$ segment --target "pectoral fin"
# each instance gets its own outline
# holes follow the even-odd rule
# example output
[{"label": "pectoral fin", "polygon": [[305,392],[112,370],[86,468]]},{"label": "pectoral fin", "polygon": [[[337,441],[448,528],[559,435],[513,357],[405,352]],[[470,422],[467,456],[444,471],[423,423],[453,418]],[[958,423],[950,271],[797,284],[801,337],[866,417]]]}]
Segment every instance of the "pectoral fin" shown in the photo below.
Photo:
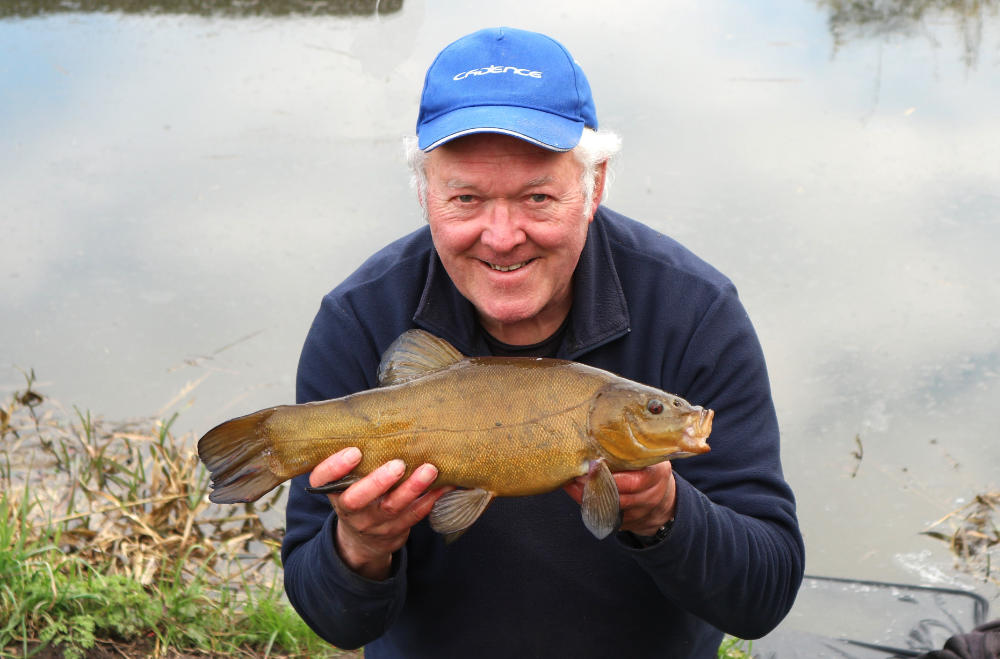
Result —
[{"label": "pectoral fin", "polygon": [[462,489],[449,492],[443,495],[434,505],[429,516],[429,521],[433,530],[447,536],[449,541],[456,539],[462,532],[473,524],[481,515],[495,496],[493,493],[480,489]]},{"label": "pectoral fin", "polygon": [[591,463],[589,472],[585,478],[584,490],[582,497],[582,515],[585,526],[597,539],[604,539],[621,524],[619,502],[619,493],[616,484],[606,463],[602,460],[597,460]]}]

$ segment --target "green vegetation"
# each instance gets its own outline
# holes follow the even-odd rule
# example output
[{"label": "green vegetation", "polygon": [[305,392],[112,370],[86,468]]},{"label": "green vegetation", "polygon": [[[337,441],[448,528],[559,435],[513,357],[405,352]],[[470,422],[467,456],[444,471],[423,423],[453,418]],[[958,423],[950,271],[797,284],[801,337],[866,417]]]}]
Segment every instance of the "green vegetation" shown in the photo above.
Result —
[{"label": "green vegetation", "polygon": [[750,659],[752,648],[752,642],[728,636],[726,636],[723,641],[718,650],[718,659]]},{"label": "green vegetation", "polygon": [[[106,648],[115,647],[114,656],[346,656],[317,638],[283,599],[278,558],[279,535],[265,529],[254,508],[217,507],[207,501],[208,478],[189,440],[177,440],[170,431],[171,422],[146,420],[110,424],[82,412],[68,413],[33,389],[34,374],[26,375],[27,384],[0,411],[0,657],[63,656],[68,658],[110,656]],[[265,511],[278,496],[256,507]]]},{"label": "green vegetation", "polygon": [[[25,388],[0,407],[0,657],[64,657],[68,659],[108,657],[361,657],[329,647],[310,630],[283,598],[278,550],[281,533],[267,530],[257,515],[277,503],[281,490],[251,507],[216,506],[207,500],[208,476],[195,454],[192,437],[176,439],[170,429],[174,419],[108,423],[78,410],[69,413],[34,389],[34,373],[28,373]],[[743,641],[727,637],[719,650],[719,658],[749,657]]]}]

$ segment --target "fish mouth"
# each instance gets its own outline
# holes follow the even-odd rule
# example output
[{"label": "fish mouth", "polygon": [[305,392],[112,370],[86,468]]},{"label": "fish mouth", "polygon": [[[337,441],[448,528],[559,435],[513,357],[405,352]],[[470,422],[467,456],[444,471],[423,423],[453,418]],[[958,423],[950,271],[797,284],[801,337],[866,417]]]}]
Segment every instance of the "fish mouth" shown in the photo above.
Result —
[{"label": "fish mouth", "polygon": [[710,435],[714,416],[714,410],[702,408],[696,405],[695,410],[697,417],[685,430],[686,434],[693,439],[705,439]]},{"label": "fish mouth", "polygon": [[638,454],[648,456],[655,456],[659,459],[672,459],[688,457],[701,454],[709,450],[706,439],[711,430],[711,421],[714,415],[713,411],[696,407],[694,414],[698,416],[683,427],[683,433],[678,439],[676,450],[669,453],[663,453],[662,448],[658,448],[654,445],[649,445],[644,441],[645,437],[639,430],[639,420],[631,410],[624,411],[625,425],[632,447]]}]

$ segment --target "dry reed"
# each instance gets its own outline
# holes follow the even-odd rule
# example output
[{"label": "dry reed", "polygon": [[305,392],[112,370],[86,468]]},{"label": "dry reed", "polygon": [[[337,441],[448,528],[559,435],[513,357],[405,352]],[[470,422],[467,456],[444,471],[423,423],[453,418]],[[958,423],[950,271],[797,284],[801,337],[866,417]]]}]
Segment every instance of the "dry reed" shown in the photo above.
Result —
[{"label": "dry reed", "polygon": [[[99,643],[125,642],[116,649],[123,656],[178,656],[178,651],[217,656],[280,656],[277,642],[294,654],[343,656],[310,633],[281,598],[279,552],[281,530],[268,530],[258,515],[275,505],[283,493],[280,488],[254,506],[219,506],[208,501],[209,478],[196,453],[193,436],[176,436],[170,429],[176,417],[110,422],[78,410],[68,410],[37,392],[33,373],[27,373],[27,387],[0,405],[0,548],[0,565],[10,582],[0,586],[0,656],[26,656],[49,644],[62,648],[67,657],[86,657]],[[78,604],[103,597],[86,591],[96,584],[113,584],[134,583],[127,591],[146,590],[152,626],[129,633],[131,640],[113,632],[100,632],[100,614],[82,612]],[[91,636],[87,644],[75,644],[74,623]],[[166,612],[175,602],[183,602],[183,613],[172,618]],[[68,605],[60,589],[82,589]],[[128,654],[122,649],[139,639],[140,653]],[[64,619],[56,612],[65,605],[73,609]],[[209,628],[195,629],[194,620]],[[260,621],[254,630],[247,622]],[[26,588],[18,592],[15,580]]]},{"label": "dry reed", "polygon": [[59,550],[107,567],[110,573],[127,575],[146,585],[159,573],[190,575],[197,571],[222,583],[250,578],[258,581],[272,577],[280,533],[266,529],[258,515],[275,504],[282,493],[279,488],[268,499],[234,514],[232,507],[220,507],[207,501],[208,477],[197,456],[192,437],[177,437],[170,431],[176,415],[165,421],[156,419],[109,422],[78,410],[72,415],[34,390],[30,374],[26,391],[16,393],[0,415],[0,435],[4,463],[0,465],[0,486],[14,499],[24,493],[31,497],[32,525],[59,529]]},{"label": "dry reed", "polygon": [[[978,494],[967,504],[953,511],[931,524],[923,533],[927,535],[946,542],[956,558],[959,569],[980,577],[985,580],[1000,586],[1000,579],[992,566],[994,556],[1000,552],[1000,491]],[[938,528],[947,525],[947,532]]]}]

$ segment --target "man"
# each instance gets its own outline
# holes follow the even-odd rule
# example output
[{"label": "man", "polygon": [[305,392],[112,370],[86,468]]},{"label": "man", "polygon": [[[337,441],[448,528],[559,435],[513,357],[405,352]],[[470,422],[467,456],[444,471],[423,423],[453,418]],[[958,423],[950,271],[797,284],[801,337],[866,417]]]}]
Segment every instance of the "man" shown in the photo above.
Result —
[{"label": "man", "polygon": [[338,495],[307,494],[304,488],[339,480],[359,462],[360,451],[350,448],[331,456],[290,487],[283,555],[288,598],[315,631],[340,648],[365,645],[367,657],[611,657],[714,657],[723,631],[748,639],[766,634],[788,612],[801,581],[804,553],[791,492],[781,474],[777,425],[764,362],[755,333],[730,281],[667,237],[598,205],[604,190],[607,159],[617,142],[599,131],[590,88],[582,71],[562,45],[540,34],[504,28],[479,31],[444,48],[426,74],[412,161],[428,226],[385,247],[325,298],[304,346],[298,376],[298,402],[338,397],[375,386],[380,353],[401,333],[416,326],[442,337],[466,354],[553,356],[581,361],[666,390],[717,411],[710,454],[615,475],[624,517],[619,531],[599,542],[581,524],[578,482],[543,496],[497,499],[459,541],[447,545],[423,520],[444,489],[430,489],[437,470],[424,464],[399,483],[405,465],[390,461]]}]

